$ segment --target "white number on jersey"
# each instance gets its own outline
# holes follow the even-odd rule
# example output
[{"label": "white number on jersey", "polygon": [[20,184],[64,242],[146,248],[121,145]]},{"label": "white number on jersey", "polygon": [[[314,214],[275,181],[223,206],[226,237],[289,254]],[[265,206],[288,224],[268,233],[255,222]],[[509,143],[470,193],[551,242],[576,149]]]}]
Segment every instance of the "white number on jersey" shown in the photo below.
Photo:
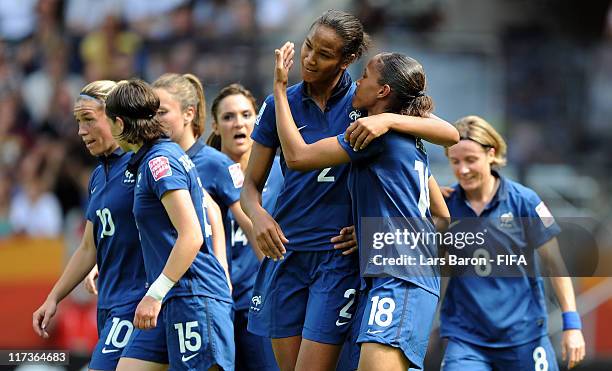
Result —
[{"label": "white number on jersey", "polygon": [[[174,324],[174,327],[177,331],[180,350],[180,353],[185,353],[187,350],[191,352],[197,352],[201,347],[202,343],[200,334],[197,332],[198,322],[196,321],[191,321],[184,323],[178,323]],[[195,328],[195,331],[192,330]]]},{"label": "white number on jersey", "polygon": [[429,192],[428,185],[427,168],[423,162],[419,160],[415,160],[415,165],[414,167],[418,174],[419,178],[419,197],[418,206],[421,216],[424,217],[426,216],[426,212],[430,206]]},{"label": "white number on jersey", "polygon": [[234,232],[235,224],[235,220],[231,220],[231,227],[233,232],[231,234],[231,246],[234,247],[236,243],[242,243],[243,246],[246,246],[248,243],[248,239],[241,228],[242,227],[238,227]]},{"label": "white number on jersey", "polygon": [[102,231],[99,238],[103,238],[106,236],[113,236],[115,232],[115,227],[110,210],[107,208],[105,208],[100,210],[100,209],[96,210],[96,214],[99,218],[102,225]]},{"label": "white number on jersey", "polygon": [[202,195],[202,208],[203,220],[204,226],[205,238],[208,237],[212,236],[212,226],[209,224],[207,216],[207,203],[205,195],[206,192],[198,175],[197,180],[198,184],[201,189]]},{"label": "white number on jersey", "polygon": [[[371,325],[375,324],[381,327],[385,327],[390,325],[392,321],[393,317],[393,312],[396,306],[395,301],[391,298],[384,298],[380,299],[378,295],[371,298],[372,304],[368,324]],[[385,317],[383,321],[383,316]]]},{"label": "white number on jersey", "polygon": [[[352,318],[352,314],[348,312],[348,311],[354,303],[355,301],[356,290],[354,289],[347,289],[344,294],[344,298],[350,299],[349,300],[346,305],[342,308],[338,316],[344,319],[349,320]],[[338,320],[336,323],[337,326],[345,324],[346,322],[343,323]]]},{"label": "white number on jersey", "polygon": [[487,249],[482,248],[478,248],[473,252],[473,257],[478,259],[483,258],[485,259],[486,263],[485,265],[474,265],[475,272],[478,276],[482,277],[486,277],[490,275],[492,271],[492,267],[490,263],[490,254]]},{"label": "white number on jersey", "polygon": [[[112,326],[110,331],[105,341],[105,345],[112,345],[117,348],[123,348],[128,342],[130,337],[133,330],[133,323],[127,320],[122,320],[115,316],[112,320]],[[119,336],[123,328],[127,329],[123,335],[122,339],[119,341]]]},{"label": "white number on jersey", "polygon": [[533,354],[533,358],[535,362],[534,366],[534,370],[537,371],[547,371],[549,366],[547,361],[545,348],[541,346],[539,346],[534,349]]},{"label": "white number on jersey", "polygon": [[317,178],[317,181],[320,182],[333,182],[335,181],[335,177],[333,176],[328,176],[327,174],[331,171],[331,167],[329,167],[321,170]]}]

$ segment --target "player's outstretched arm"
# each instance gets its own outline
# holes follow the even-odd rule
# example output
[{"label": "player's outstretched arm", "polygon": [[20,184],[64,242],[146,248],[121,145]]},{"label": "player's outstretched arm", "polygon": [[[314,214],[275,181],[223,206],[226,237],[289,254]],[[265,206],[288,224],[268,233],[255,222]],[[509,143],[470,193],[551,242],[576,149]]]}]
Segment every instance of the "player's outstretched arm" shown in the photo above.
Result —
[{"label": "player's outstretched arm", "polygon": [[293,119],[289,105],[287,95],[288,72],[293,64],[294,47],[292,43],[287,42],[279,49],[275,50],[275,73],[273,86],[276,118],[276,126],[284,157],[288,167],[295,170],[305,171],[324,168],[350,162],[349,156],[334,137],[326,138],[312,144],[305,143]]},{"label": "player's outstretched arm", "polygon": [[359,118],[348,127],[345,134],[345,139],[350,142],[351,147],[360,150],[366,148],[374,139],[381,136],[391,130],[419,137],[432,143],[449,147],[459,142],[459,134],[455,127],[447,122],[430,113],[427,118],[388,113],[381,114]]},{"label": "player's outstretched arm", "polygon": [[246,171],[242,189],[240,203],[243,210],[253,224],[253,229],[254,239],[250,241],[253,246],[261,251],[264,255],[273,259],[281,259],[286,251],[283,244],[289,242],[276,222],[262,206],[262,191],[272,166],[275,154],[275,149],[264,146],[254,141]]},{"label": "player's outstretched arm", "polygon": [[568,368],[572,368],[585,358],[585,343],[581,328],[580,318],[577,312],[575,297],[573,286],[560,252],[557,238],[553,238],[537,249],[541,258],[544,268],[550,277],[551,283],[556,296],[563,313],[563,333],[561,346],[562,350],[562,359],[568,361]]},{"label": "player's outstretched arm", "polygon": [[233,288],[231,283],[225,237],[225,232],[223,224],[221,212],[219,206],[205,190],[203,190],[207,206],[207,217],[211,227],[212,233],[212,245],[213,253],[225,271],[227,281],[231,292]]},{"label": "player's outstretched arm", "polygon": [[55,314],[57,306],[85,277],[92,269],[96,263],[96,250],[93,233],[93,224],[89,221],[87,221],[80,245],[70,259],[61,276],[52,289],[44,303],[33,313],[33,327],[35,332],[41,337],[48,338],[49,336],[46,330],[51,319]]}]

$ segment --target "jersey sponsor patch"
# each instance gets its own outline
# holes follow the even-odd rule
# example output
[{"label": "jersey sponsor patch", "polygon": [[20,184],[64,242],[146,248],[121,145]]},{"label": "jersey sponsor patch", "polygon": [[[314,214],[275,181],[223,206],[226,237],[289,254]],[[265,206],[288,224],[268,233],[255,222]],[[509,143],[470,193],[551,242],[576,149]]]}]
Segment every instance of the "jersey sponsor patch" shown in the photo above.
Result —
[{"label": "jersey sponsor patch", "polygon": [[160,156],[150,160],[148,163],[149,168],[153,177],[155,181],[157,181],[162,178],[172,175],[172,170],[170,166],[168,158],[164,156]]},{"label": "jersey sponsor patch", "polygon": [[236,163],[229,166],[228,167],[229,172],[233,182],[234,187],[237,188],[241,188],[243,184],[244,179],[244,175],[240,167],[240,164]]},{"label": "jersey sponsor patch", "polygon": [[543,201],[536,206],[535,210],[536,212],[539,216],[543,224],[546,228],[548,228],[553,225],[555,221],[553,216]]},{"label": "jersey sponsor patch", "polygon": [[259,123],[263,113],[265,110],[267,104],[268,103],[264,102],[261,107],[258,113],[258,115],[255,122],[255,125],[259,125]]}]

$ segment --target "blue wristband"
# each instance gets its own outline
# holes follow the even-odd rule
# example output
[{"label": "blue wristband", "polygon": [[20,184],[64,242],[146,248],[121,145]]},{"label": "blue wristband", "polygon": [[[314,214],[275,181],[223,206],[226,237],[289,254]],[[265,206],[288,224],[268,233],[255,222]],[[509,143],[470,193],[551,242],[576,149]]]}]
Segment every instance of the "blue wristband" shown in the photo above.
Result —
[{"label": "blue wristband", "polygon": [[578,329],[578,330],[582,329],[582,326],[580,317],[578,313],[579,312],[572,311],[574,312],[564,312],[562,313],[563,325],[563,331],[569,330],[572,329]]}]

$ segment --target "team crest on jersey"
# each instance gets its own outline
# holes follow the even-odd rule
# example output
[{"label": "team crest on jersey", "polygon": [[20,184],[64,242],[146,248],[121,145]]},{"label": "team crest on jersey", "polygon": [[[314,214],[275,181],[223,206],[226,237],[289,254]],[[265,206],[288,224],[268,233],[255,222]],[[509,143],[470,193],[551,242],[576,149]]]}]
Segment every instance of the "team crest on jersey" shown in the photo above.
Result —
[{"label": "team crest on jersey", "polygon": [[259,308],[262,302],[262,296],[260,295],[256,295],[258,296],[253,296],[251,300],[251,304],[250,309],[257,312],[260,311],[261,308]]},{"label": "team crest on jersey", "polygon": [[349,117],[351,121],[355,121],[361,117],[362,115],[362,113],[358,110],[353,110],[349,113]]},{"label": "team crest on jersey", "polygon": [[237,188],[241,188],[243,184],[244,179],[244,175],[240,167],[240,164],[236,163],[235,163],[227,167],[233,182],[234,187]]},{"label": "team crest on jersey", "polygon": [[508,213],[503,213],[500,217],[500,227],[503,228],[513,228],[513,223],[514,217],[512,212],[506,212]]},{"label": "team crest on jersey", "polygon": [[134,175],[128,170],[127,169],[124,173],[124,177],[123,182],[125,184],[132,184],[135,182]]},{"label": "team crest on jersey", "polygon": [[172,170],[168,158],[164,156],[160,156],[150,160],[148,163],[149,168],[153,177],[156,182],[161,179],[172,175]]},{"label": "team crest on jersey", "polygon": [[261,107],[258,113],[258,115],[255,122],[255,125],[259,125],[260,120],[266,107],[267,103],[265,102],[264,102]]}]

